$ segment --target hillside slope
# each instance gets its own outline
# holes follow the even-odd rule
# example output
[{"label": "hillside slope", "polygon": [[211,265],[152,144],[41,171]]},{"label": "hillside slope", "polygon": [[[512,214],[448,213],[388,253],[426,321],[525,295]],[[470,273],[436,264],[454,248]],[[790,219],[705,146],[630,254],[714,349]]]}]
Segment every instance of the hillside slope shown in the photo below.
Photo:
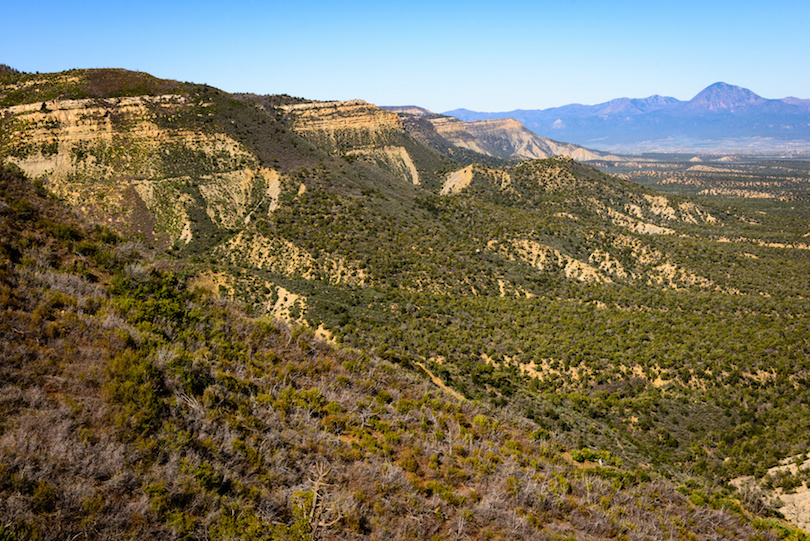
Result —
[{"label": "hillside slope", "polygon": [[[653,192],[563,157],[507,165],[495,158],[479,164],[421,142],[398,116],[363,102],[318,103],[281,96],[229,95],[212,88],[156,80],[142,74],[90,70],[50,75],[3,75],[0,157],[28,173],[80,215],[160,250],[189,277],[186,282],[241,303],[255,314],[282,317],[364,353],[394,379],[363,399],[336,400],[337,389],[318,387],[326,403],[285,412],[305,420],[365,411],[355,400],[373,403],[380,391],[405,393],[412,401],[409,382],[428,374],[463,398],[462,407],[530,431],[584,456],[615,456],[629,469],[670,477],[694,504],[732,507],[733,500],[758,513],[765,513],[754,494],[735,493],[726,481],[744,474],[766,481],[768,467],[808,451],[808,313],[810,254],[802,228],[786,228],[777,211],[752,212]],[[109,294],[122,296],[118,317],[162,346],[145,354],[161,371],[173,357],[172,338],[192,328],[191,363],[222,363],[234,357],[251,361],[241,369],[215,366],[207,374],[235,373],[246,389],[226,378],[216,384],[249,398],[247,409],[255,407],[252,396],[279,393],[298,369],[292,367],[269,384],[248,367],[254,362],[273,374],[258,343],[242,356],[225,345],[203,345],[210,335],[235,336],[246,345],[253,331],[216,330],[197,318],[190,301],[161,303],[176,284],[132,260],[120,273]],[[363,418],[381,449],[388,431],[402,430],[399,442],[418,430],[410,420],[382,419],[392,425],[384,430]],[[553,536],[555,521],[569,529],[569,511],[534,522],[536,536]],[[434,532],[449,536],[449,516],[461,530],[471,520],[443,510]],[[418,493],[433,503],[456,501],[438,485]],[[497,486],[470,470],[456,482]],[[419,472],[434,471],[433,451],[418,456]],[[175,416],[162,394],[158,427]],[[292,528],[295,506],[275,506],[287,510],[282,523]],[[372,445],[360,433],[347,436],[349,444]],[[467,433],[434,437],[445,446]],[[395,512],[382,503],[365,517]],[[323,372],[323,386],[337,381]],[[299,344],[304,352],[325,347]],[[167,511],[160,520],[181,520]],[[341,408],[320,410],[334,400]]]},{"label": "hillside slope", "polygon": [[[4,233],[0,253],[2,423],[0,427],[0,535],[4,539],[125,538],[286,539],[375,539],[465,536],[477,539],[552,539],[569,534],[582,539],[610,538],[629,532],[647,537],[695,534],[711,538],[747,538],[755,532],[748,519],[722,509],[725,499],[698,509],[666,482],[653,482],[643,471],[622,468],[619,460],[605,452],[570,455],[560,442],[528,421],[508,418],[482,406],[454,399],[402,369],[362,353],[328,346],[305,330],[251,317],[184,285],[185,267],[145,259],[138,247],[105,230],[89,228],[47,198],[16,172],[0,170],[0,216]],[[645,507],[651,500],[660,503],[653,514]]]},{"label": "hillside slope", "polygon": [[516,120],[508,118],[462,122],[455,118],[441,115],[414,115],[407,113],[400,113],[404,128],[419,141],[446,154],[462,162],[486,161],[489,157],[513,163],[529,159],[542,159],[557,156],[565,156],[581,161],[607,159],[624,162],[624,158],[590,150],[576,145],[556,141],[540,136],[526,128],[523,124]]}]

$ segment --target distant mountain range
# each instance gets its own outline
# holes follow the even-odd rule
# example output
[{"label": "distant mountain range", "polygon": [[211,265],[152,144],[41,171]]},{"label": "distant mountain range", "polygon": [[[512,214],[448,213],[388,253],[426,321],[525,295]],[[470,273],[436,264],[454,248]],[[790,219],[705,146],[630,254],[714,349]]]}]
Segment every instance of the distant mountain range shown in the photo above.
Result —
[{"label": "distant mountain range", "polygon": [[467,121],[500,118],[515,118],[539,135],[611,152],[678,151],[735,152],[810,152],[810,100],[789,97],[777,100],[764,98],[745,88],[718,82],[708,87],[688,101],[657,95],[638,99],[620,98],[596,105],[574,104],[539,110],[519,110],[497,113],[488,113],[457,109],[443,113]]}]

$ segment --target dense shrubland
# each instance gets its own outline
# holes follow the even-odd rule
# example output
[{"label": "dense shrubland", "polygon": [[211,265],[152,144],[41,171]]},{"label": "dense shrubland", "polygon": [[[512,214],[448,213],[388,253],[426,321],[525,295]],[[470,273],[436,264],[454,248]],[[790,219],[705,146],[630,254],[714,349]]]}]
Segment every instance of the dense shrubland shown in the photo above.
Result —
[{"label": "dense shrubland", "polygon": [[147,259],[142,248],[107,231],[85,227],[12,171],[2,171],[0,217],[2,221],[2,424],[0,428],[0,514],[3,539],[159,537],[224,539],[411,538],[638,538],[676,536],[773,538],[772,524],[748,515],[733,496],[692,486],[676,487],[622,461],[606,450],[567,447],[556,431],[482,403],[452,400],[415,373],[360,351],[337,349],[315,339],[310,331],[252,317],[185,285],[186,267]]},{"label": "dense shrubland", "polygon": [[[231,96],[214,88],[155,80],[143,74],[79,71],[53,78],[5,72],[2,81],[30,82],[48,99],[171,93],[185,97],[188,108],[151,103],[150,120],[162,129],[228,135],[258,165],[281,174],[279,206],[269,213],[265,195],[251,194],[261,211],[223,228],[202,204],[199,178],[245,165],[182,145],[169,147],[150,164],[163,177],[188,175],[178,195],[185,198],[194,239],[161,255],[103,228],[88,226],[53,202],[47,176],[30,183],[10,167],[2,171],[2,291],[2,381],[0,433],[1,538],[121,537],[246,538],[638,538],[803,538],[780,524],[776,511],[754,490],[735,491],[727,481],[752,474],[766,487],[796,488],[805,473],[765,475],[779,461],[808,452],[810,437],[806,226],[807,208],[801,197],[786,201],[696,200],[660,195],[566,159],[475,166],[470,185],[455,196],[438,196],[444,177],[474,158],[467,153],[421,146],[403,133],[341,134],[342,146],[303,136],[277,106],[304,101],[288,97]],[[423,181],[419,187],[398,176],[373,154],[389,144],[406,149]],[[327,346],[307,330],[263,317],[287,293],[300,297],[287,313],[313,330],[323,324],[340,345]],[[424,379],[426,371],[466,398],[460,402]],[[31,98],[13,89],[2,96],[8,106]],[[348,140],[364,145],[364,153],[346,153]],[[121,164],[135,150],[116,148]],[[155,219],[139,206],[137,216],[145,222]],[[193,288],[212,275],[209,291]]]},{"label": "dense shrubland", "polygon": [[[637,252],[615,250],[615,240],[627,234],[616,227],[593,236],[588,226],[538,212],[505,209],[476,199],[421,198],[415,208],[399,215],[385,212],[386,200],[373,194],[357,200],[314,189],[299,198],[299,205],[279,209],[256,233],[292,239],[311,254],[337,254],[367,270],[369,287],[332,285],[265,273],[263,278],[305,294],[311,301],[306,315],[314,328],[323,322],[348,344],[377,351],[403,363],[434,359],[433,371],[469,397],[491,399],[496,405],[509,398],[536,412],[555,402],[631,439],[645,460],[724,480],[742,474],[760,475],[784,457],[806,451],[807,420],[808,328],[804,276],[809,264],[807,251],[745,243],[718,243],[711,240],[712,228],[725,235],[736,225],[704,226],[703,235],[642,237],[644,245],[707,280],[711,286],[664,287],[648,282]],[[585,258],[597,249],[612,250],[618,262],[641,278],[615,278],[612,284],[577,283],[563,276],[559,267],[539,271],[487,247],[491,240],[534,236],[539,242]],[[242,299],[254,304],[263,293],[245,288]],[[545,421],[553,428],[565,431],[568,421]]]}]

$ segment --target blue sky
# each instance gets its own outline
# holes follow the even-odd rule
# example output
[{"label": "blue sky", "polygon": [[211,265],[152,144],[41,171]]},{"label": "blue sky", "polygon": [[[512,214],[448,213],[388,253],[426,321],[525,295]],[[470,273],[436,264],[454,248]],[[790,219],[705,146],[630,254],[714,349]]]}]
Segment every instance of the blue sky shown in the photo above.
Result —
[{"label": "blue sky", "polygon": [[198,1],[76,2],[6,0],[3,11],[5,22],[0,38],[0,61],[23,71],[53,72],[72,68],[117,67],[145,71],[159,77],[209,84],[230,92],[283,93],[319,100],[360,98],[379,105],[419,105],[438,112],[461,107],[482,111],[544,108],[572,103],[594,104],[618,97],[643,97],[660,94],[687,100],[717,80],[745,87],[767,98],[810,97],[810,1],[774,2],[691,0],[677,2],[580,0],[483,2],[479,1],[347,2],[233,0],[229,2]]}]

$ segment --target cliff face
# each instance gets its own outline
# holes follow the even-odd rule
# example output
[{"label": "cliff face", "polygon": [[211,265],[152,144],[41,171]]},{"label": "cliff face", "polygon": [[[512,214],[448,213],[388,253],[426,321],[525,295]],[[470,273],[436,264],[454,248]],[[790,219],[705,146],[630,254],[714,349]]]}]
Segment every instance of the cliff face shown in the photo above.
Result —
[{"label": "cliff face", "polygon": [[321,102],[290,105],[282,108],[294,131],[308,140],[331,153],[341,153],[367,161],[414,185],[421,184],[420,168],[417,164],[418,159],[412,156],[412,142],[405,132],[403,125],[398,115],[361,100],[338,102]]},{"label": "cliff face", "polygon": [[[0,86],[0,99],[13,105],[1,109],[0,157],[18,166],[30,177],[43,179],[48,189],[91,220],[139,235],[159,246],[186,244],[231,230],[270,213],[278,207],[283,190],[296,191],[302,182],[273,168],[274,160],[257,155],[257,145],[246,146],[239,117],[222,121],[222,102],[197,90],[179,89],[164,82],[147,80],[152,91],[144,95],[80,98],[94,91],[64,91],[77,85],[109,85],[106,72],[48,75]],[[329,154],[367,163],[413,185],[439,190],[445,180],[435,172],[447,168],[438,153],[420,145],[405,127],[399,115],[360,100],[283,105],[272,111],[253,111],[278,130],[283,125]],[[507,160],[539,158],[563,154],[585,160],[594,158],[587,150],[540,138],[512,119],[465,123],[449,117],[425,117],[443,145]],[[136,83],[131,92],[139,91],[145,76],[128,74]],[[223,121],[235,127],[231,130],[222,128]],[[15,97],[25,94],[27,103]]]},{"label": "cliff face", "polygon": [[175,120],[184,115],[206,116],[207,103],[193,103],[184,95],[162,95],[96,99],[62,99],[11,106],[1,110],[3,126],[0,153],[31,177],[45,179],[47,188],[93,221],[141,234],[160,245],[190,242],[196,235],[190,214],[201,206],[205,213],[196,220],[231,229],[255,215],[272,211],[278,204],[282,179],[278,172],[260,166],[255,157],[234,139],[222,133],[182,128]]},{"label": "cliff face", "polygon": [[580,161],[587,161],[606,158],[604,154],[594,152],[579,146],[555,141],[540,136],[529,130],[519,121],[509,118],[464,122],[452,117],[442,117],[438,116],[428,119],[438,134],[452,145],[492,157],[509,160],[542,159],[557,156],[567,156]]},{"label": "cliff face", "polygon": [[336,102],[317,102],[284,106],[282,109],[290,120],[295,131],[323,145],[332,146],[336,149],[342,149],[360,144],[371,145],[385,141],[392,131],[402,131],[402,125],[397,115],[379,108],[362,100]]}]

